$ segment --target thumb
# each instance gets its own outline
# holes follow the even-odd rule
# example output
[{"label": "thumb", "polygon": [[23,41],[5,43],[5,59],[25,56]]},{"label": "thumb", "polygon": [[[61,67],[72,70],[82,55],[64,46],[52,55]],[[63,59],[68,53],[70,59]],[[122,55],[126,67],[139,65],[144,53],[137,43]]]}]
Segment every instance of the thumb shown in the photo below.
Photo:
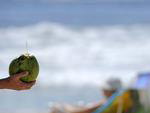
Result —
[{"label": "thumb", "polygon": [[18,79],[19,79],[28,75],[30,73],[26,71],[24,72],[23,72],[13,75]]}]

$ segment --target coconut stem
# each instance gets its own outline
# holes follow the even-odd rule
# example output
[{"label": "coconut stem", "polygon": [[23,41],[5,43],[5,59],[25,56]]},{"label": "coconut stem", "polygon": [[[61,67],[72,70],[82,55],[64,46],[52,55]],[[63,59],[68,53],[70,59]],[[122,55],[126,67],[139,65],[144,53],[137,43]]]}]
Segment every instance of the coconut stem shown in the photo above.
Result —
[{"label": "coconut stem", "polygon": [[28,51],[28,42],[26,40],[26,51],[25,55],[28,56],[30,55]]}]

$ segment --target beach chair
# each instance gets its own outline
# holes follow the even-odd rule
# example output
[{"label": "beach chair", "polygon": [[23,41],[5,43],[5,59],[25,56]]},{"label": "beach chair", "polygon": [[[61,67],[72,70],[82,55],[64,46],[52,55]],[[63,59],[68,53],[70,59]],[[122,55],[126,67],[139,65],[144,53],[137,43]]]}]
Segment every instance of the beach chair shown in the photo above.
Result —
[{"label": "beach chair", "polygon": [[[150,103],[148,96],[149,96],[149,93],[147,93],[150,88],[150,73],[143,73],[139,74],[136,81],[132,84],[130,88],[126,89],[121,89],[119,90],[109,98],[107,102],[103,105],[94,111],[93,113],[150,113],[149,107]],[[141,94],[145,99],[148,102],[142,102],[141,104],[140,96],[139,92],[145,92]],[[143,98],[142,100],[144,100]]]}]

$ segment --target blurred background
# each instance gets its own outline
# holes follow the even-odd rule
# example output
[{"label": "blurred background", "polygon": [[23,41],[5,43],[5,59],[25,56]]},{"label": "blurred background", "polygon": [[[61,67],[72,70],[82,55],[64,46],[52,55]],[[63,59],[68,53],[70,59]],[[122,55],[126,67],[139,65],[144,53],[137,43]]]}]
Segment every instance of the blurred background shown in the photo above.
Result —
[{"label": "blurred background", "polygon": [[3,113],[39,113],[37,112],[47,113],[52,102],[83,103],[98,101],[101,97],[101,92],[99,92],[101,84],[107,79],[111,77],[117,77],[121,79],[126,87],[139,72],[148,71],[150,70],[150,13],[150,0],[0,0],[0,52],[1,50],[0,59],[0,68],[1,78],[8,76],[8,67],[11,60],[26,52],[26,42],[28,42],[28,47],[29,53],[36,56],[40,64],[40,72],[36,86],[32,90],[19,92],[7,90],[0,90],[0,111]]}]

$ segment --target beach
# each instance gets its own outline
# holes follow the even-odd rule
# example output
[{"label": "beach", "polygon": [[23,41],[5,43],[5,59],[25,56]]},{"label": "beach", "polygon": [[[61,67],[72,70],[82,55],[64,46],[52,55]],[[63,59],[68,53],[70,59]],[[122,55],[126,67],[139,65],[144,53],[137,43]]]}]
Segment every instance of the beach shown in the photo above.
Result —
[{"label": "beach", "polygon": [[[133,0],[129,1],[119,0],[110,0],[107,2],[102,0],[86,1],[83,0],[79,1],[67,1],[61,2],[58,0],[57,2],[46,0],[37,0],[36,2],[33,0],[2,0],[0,3],[0,48],[1,52],[0,59],[0,67],[1,78],[8,76],[8,69],[10,61],[15,58],[28,51],[32,54],[35,55],[39,62],[40,66],[40,72],[35,86],[32,90],[20,92],[15,91],[3,90],[0,91],[0,95],[1,99],[0,104],[0,111],[4,113],[23,113],[27,112],[36,113],[40,112],[45,113],[49,112],[51,103],[67,103],[76,104],[81,103],[85,104],[99,101],[102,97],[100,90],[102,85],[105,81],[107,79],[111,77],[118,77],[123,81],[124,86],[128,86],[137,75],[140,72],[149,71],[150,57],[149,48],[150,50],[150,31],[149,33],[150,25],[149,17],[150,19],[150,2],[148,1]],[[28,47],[26,49],[26,42],[28,43]]]}]

